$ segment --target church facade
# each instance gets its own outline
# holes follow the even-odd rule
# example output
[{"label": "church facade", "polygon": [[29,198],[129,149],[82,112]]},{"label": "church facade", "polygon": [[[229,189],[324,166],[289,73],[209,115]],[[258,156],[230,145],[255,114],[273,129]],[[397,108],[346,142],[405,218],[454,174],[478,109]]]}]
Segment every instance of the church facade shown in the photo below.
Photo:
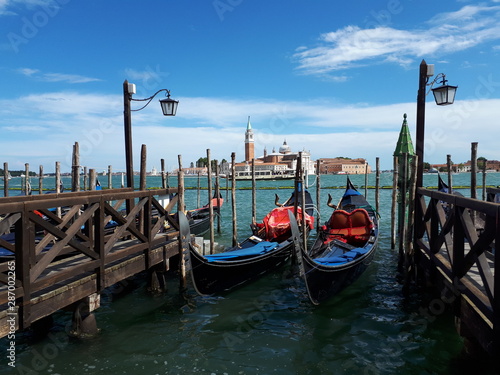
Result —
[{"label": "church facade", "polygon": [[[249,116],[245,134],[245,160],[235,164],[235,178],[242,180],[252,178],[252,160],[254,160],[256,179],[291,179],[295,177],[295,173],[299,152],[293,152],[285,140],[277,153],[274,148],[271,153],[267,153],[266,148],[262,157],[255,157],[255,148],[253,131]],[[305,175],[314,174],[315,165],[311,158],[310,152],[304,150],[302,152],[302,162]],[[229,163],[220,172],[229,176],[231,167]]]}]

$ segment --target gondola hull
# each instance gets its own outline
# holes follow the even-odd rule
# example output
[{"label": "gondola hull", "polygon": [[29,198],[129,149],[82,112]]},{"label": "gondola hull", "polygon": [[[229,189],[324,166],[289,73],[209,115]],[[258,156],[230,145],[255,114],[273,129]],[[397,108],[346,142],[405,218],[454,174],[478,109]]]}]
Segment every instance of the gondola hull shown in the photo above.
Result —
[{"label": "gondola hull", "polygon": [[[334,296],[358,279],[365,271],[371,262],[375,253],[375,247],[370,251],[366,255],[353,261],[343,265],[333,266],[327,266],[317,263],[304,252],[301,254],[304,273],[304,278],[309,297],[312,303],[317,305]],[[372,245],[376,246],[376,242]]]},{"label": "gondola hull", "polygon": [[203,295],[208,295],[221,294],[229,291],[236,287],[243,285],[285,264],[291,255],[292,247],[292,242],[288,241],[278,245],[276,249],[269,252],[269,253],[247,259],[231,261],[209,261],[210,256],[204,257],[191,247],[189,251],[189,259],[193,284],[198,294]]},{"label": "gondola hull", "polygon": [[299,272],[304,281],[310,301],[314,304],[319,304],[334,296],[358,279],[365,271],[373,259],[378,244],[378,222],[376,213],[366,200],[354,187],[348,179],[346,190],[338,207],[329,220],[320,230],[314,243],[310,249],[304,249],[300,243],[296,222],[292,222],[292,227],[294,246]]},{"label": "gondola hull", "polygon": [[[222,253],[202,255],[190,244],[184,254],[187,270],[191,270],[191,275],[195,290],[201,295],[211,295],[224,293],[258,278],[267,273],[285,264],[291,256],[293,248],[293,243],[290,238],[290,230],[283,240],[283,233],[281,229],[278,236],[273,230],[265,230],[265,235],[252,235],[236,246]],[[313,216],[314,209],[310,195],[306,191],[305,202],[310,205],[306,207],[307,219],[310,229],[313,225]],[[280,211],[284,208],[289,211],[294,211],[295,194],[294,193],[284,206],[274,209]],[[184,215],[179,215],[181,232],[189,232],[189,225]],[[283,220],[271,225],[280,225],[280,229],[287,225]],[[288,216],[285,217],[289,227]],[[299,207],[296,212],[302,212]]]}]

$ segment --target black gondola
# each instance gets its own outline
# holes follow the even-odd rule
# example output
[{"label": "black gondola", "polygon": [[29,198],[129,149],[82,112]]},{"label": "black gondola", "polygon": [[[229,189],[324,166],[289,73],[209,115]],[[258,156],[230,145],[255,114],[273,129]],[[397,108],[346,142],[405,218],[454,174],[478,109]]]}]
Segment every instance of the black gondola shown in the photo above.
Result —
[{"label": "black gondola", "polygon": [[[187,216],[189,221],[190,229],[191,234],[198,236],[205,234],[210,228],[210,223],[209,204],[208,204],[200,208],[188,211]],[[223,204],[224,200],[219,192],[219,197],[218,199],[215,193],[212,199],[212,203],[214,216],[220,214],[220,210]]]},{"label": "black gondola", "polygon": [[[297,235],[293,235],[299,271],[304,280],[310,300],[314,304],[319,304],[338,293],[357,279],[366,269],[372,260],[376,250],[378,239],[378,220],[375,210],[369,205],[364,196],[359,193],[347,177],[347,186],[339,205],[335,209],[328,221],[320,229],[313,245],[309,250],[303,249]],[[298,232],[296,223],[292,219],[292,231]]]},{"label": "black gondola", "polygon": [[[220,294],[257,278],[261,275],[270,271],[284,264],[291,256],[293,244],[290,238],[291,234],[288,211],[294,211],[295,195],[293,193],[289,200],[283,205],[271,211],[267,216],[276,214],[276,218],[281,218],[279,222],[272,220],[268,220],[268,226],[280,226],[280,231],[265,230],[266,234],[261,237],[252,235],[237,246],[229,249],[222,253],[207,255],[201,255],[190,243],[189,251],[185,253],[186,261],[186,268],[190,269],[195,290],[201,295],[207,295]],[[311,230],[314,226],[314,206],[309,193],[305,190],[306,204],[306,222]],[[188,224],[184,215],[180,215],[181,234]],[[283,237],[283,227],[288,227],[288,233],[285,240],[281,240],[274,234],[279,233],[279,237]],[[298,216],[301,216],[300,200],[299,198]]]}]

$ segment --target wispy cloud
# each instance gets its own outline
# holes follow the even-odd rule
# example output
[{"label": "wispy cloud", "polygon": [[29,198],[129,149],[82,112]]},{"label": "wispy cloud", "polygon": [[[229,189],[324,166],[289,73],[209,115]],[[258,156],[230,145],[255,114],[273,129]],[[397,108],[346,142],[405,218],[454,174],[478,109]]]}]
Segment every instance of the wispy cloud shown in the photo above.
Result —
[{"label": "wispy cloud", "polygon": [[0,0],[0,16],[10,16],[18,14],[13,9],[17,6],[22,5],[29,9],[33,8],[35,6],[54,5],[58,5],[56,0]]},{"label": "wispy cloud", "polygon": [[42,73],[37,69],[25,68],[21,68],[17,70],[17,72],[26,76],[34,78],[41,81],[50,82],[64,82],[72,84],[93,82],[97,81],[101,81],[101,79],[83,76],[74,74],[56,73]]},{"label": "wispy cloud", "polygon": [[[156,166],[162,157],[173,167],[179,154],[188,162],[197,160],[209,147],[215,159],[229,158],[231,152],[236,152],[238,160],[244,156],[243,136],[246,126],[247,115],[251,115],[256,141],[255,148],[257,153],[262,153],[265,146],[269,150],[282,144],[284,137],[294,150],[312,150],[313,158],[328,157],[333,153],[350,157],[365,157],[373,164],[375,157],[380,157],[384,169],[390,168],[403,114],[407,112],[410,129],[415,130],[415,102],[381,106],[337,105],[324,101],[305,102],[269,100],[230,100],[223,98],[181,97],[177,117],[166,118],[161,115],[159,106],[152,105],[133,115],[134,156],[139,158],[139,145],[146,144],[148,148],[148,162]],[[80,143],[83,164],[101,170],[111,163],[116,171],[124,169],[123,98],[119,95],[82,94],[74,92],[52,92],[11,99],[0,100],[0,132],[5,135],[0,143],[0,160],[11,161],[14,155],[25,164],[35,159],[52,166],[55,161],[62,161],[67,169],[71,164],[71,146],[76,141]],[[426,112],[426,161],[437,162],[446,158],[443,149],[446,143],[446,152],[453,154],[454,160],[466,161],[470,156],[470,139],[477,141],[481,144],[481,155],[493,159],[497,153],[496,139],[490,136],[491,118],[495,117],[500,99],[459,101],[445,109],[430,105]],[[137,158],[134,165],[140,165]],[[35,153],[33,144],[37,145]]]},{"label": "wispy cloud", "polygon": [[500,40],[500,26],[497,21],[500,10],[500,6],[474,6],[468,5],[455,12],[443,13],[436,16],[428,21],[429,27],[413,30],[403,30],[382,26],[369,29],[365,29],[351,25],[338,30],[320,35],[318,46],[312,47],[299,47],[294,55],[299,70],[306,74],[316,74],[320,75],[375,63],[384,63],[388,62],[406,66],[413,62],[414,58],[430,55],[441,56],[473,47],[489,41]]}]

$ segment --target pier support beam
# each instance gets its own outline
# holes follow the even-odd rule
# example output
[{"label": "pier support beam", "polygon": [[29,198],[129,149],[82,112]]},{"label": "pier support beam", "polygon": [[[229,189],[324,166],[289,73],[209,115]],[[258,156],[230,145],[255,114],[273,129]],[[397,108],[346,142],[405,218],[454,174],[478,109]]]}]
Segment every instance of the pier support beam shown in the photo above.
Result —
[{"label": "pier support beam", "polygon": [[93,294],[78,302],[73,313],[73,320],[70,335],[80,338],[89,338],[98,334],[99,330],[97,327],[97,323],[93,311],[100,306],[100,294]]}]

